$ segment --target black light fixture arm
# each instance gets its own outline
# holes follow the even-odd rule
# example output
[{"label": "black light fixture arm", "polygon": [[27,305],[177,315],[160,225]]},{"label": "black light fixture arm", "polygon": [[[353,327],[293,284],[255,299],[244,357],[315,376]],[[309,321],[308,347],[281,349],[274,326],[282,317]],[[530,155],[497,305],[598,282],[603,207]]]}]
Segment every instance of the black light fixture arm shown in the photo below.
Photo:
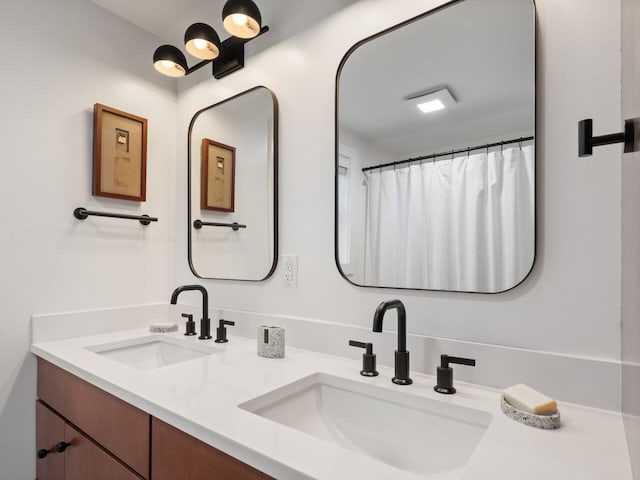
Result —
[{"label": "black light fixture arm", "polygon": [[217,80],[244,67],[244,45],[254,38],[256,38],[269,31],[269,26],[263,26],[258,34],[254,37],[250,39],[245,39],[234,37],[229,37],[221,43],[220,55],[216,58],[211,60],[204,60],[187,69],[184,75],[188,75],[196,71],[209,64],[213,64],[213,75]]},{"label": "black light fixture arm", "polygon": [[215,60],[204,60],[187,69],[185,75],[188,75],[211,63]]}]

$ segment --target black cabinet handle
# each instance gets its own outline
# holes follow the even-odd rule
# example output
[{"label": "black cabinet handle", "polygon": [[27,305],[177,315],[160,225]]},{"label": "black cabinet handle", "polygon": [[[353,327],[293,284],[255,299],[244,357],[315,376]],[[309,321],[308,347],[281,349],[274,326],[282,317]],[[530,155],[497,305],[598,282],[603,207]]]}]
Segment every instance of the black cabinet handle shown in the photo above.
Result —
[{"label": "black cabinet handle", "polygon": [[44,449],[39,449],[37,453],[37,458],[40,459],[44,459],[50,452],[50,450]]},{"label": "black cabinet handle", "polygon": [[70,445],[71,444],[63,441],[56,444],[55,448],[58,453],[61,453],[65,451]]},{"label": "black cabinet handle", "polygon": [[46,458],[50,453],[54,453],[54,451],[59,453],[63,453],[69,446],[70,448],[70,443],[69,443],[63,441],[58,443],[50,449],[41,449],[37,451],[37,458],[42,459]]}]

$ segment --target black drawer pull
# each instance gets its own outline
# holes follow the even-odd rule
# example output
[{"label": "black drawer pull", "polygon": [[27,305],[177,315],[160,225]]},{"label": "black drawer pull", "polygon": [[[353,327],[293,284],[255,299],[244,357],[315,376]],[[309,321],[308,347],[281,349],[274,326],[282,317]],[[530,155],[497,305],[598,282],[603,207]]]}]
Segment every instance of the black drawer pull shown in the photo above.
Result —
[{"label": "black drawer pull", "polygon": [[55,448],[58,453],[61,453],[65,451],[70,445],[69,443],[63,441],[56,444]]}]

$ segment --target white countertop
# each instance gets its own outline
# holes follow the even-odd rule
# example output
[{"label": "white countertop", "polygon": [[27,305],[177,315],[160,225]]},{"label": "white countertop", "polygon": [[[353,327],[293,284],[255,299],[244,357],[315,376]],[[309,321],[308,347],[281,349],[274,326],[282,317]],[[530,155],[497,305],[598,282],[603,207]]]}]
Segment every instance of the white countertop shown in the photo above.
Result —
[{"label": "white countertop", "polygon": [[374,459],[292,429],[238,408],[239,404],[301,378],[319,372],[489,412],[494,417],[460,480],[542,480],[560,479],[567,480],[632,480],[622,420],[620,414],[559,402],[563,428],[551,431],[539,430],[516,423],[502,414],[499,405],[500,391],[456,381],[457,395],[444,396],[433,391],[434,377],[412,373],[414,384],[410,386],[396,386],[390,380],[394,373],[389,368],[379,367],[379,377],[370,378],[359,376],[360,362],[288,347],[285,359],[267,359],[256,356],[256,340],[229,335],[230,343],[221,344],[183,336],[181,332],[167,335],[225,351],[149,371],[136,369],[89,351],[84,347],[150,335],[147,329],[134,329],[70,339],[35,343],[31,350],[36,355],[203,441],[278,479],[325,479],[416,480],[422,477],[395,468]]}]

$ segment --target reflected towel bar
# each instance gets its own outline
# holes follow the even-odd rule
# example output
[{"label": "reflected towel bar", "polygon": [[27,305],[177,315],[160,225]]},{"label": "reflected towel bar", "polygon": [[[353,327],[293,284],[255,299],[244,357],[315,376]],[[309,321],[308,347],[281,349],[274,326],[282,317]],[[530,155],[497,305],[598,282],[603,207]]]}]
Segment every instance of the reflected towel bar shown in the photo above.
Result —
[{"label": "reflected towel bar", "polygon": [[193,222],[194,229],[200,229],[204,226],[208,226],[225,227],[232,228],[235,232],[241,228],[247,228],[247,226],[242,224],[238,224],[237,222],[231,223],[206,222],[204,222],[198,219]]},{"label": "reflected towel bar", "polygon": [[130,215],[114,213],[103,212],[89,211],[84,208],[80,207],[75,209],[73,213],[75,218],[80,220],[84,220],[90,216],[94,216],[114,218],[128,219],[133,220],[137,220],[143,225],[148,225],[152,222],[157,222],[158,218],[145,215],[138,216],[134,215]]}]

